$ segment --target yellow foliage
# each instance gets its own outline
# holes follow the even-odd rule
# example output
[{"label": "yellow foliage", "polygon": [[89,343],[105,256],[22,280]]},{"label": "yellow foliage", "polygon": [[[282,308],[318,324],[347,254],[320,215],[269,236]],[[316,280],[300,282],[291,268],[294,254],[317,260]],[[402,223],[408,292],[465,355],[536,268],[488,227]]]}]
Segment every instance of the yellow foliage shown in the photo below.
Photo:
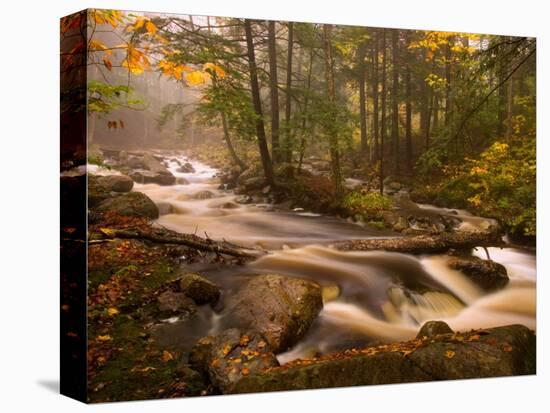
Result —
[{"label": "yellow foliage", "polygon": [[189,85],[192,86],[198,85],[200,84],[204,84],[206,80],[206,77],[204,73],[200,71],[194,71],[192,72],[191,72],[186,75],[186,79]]}]

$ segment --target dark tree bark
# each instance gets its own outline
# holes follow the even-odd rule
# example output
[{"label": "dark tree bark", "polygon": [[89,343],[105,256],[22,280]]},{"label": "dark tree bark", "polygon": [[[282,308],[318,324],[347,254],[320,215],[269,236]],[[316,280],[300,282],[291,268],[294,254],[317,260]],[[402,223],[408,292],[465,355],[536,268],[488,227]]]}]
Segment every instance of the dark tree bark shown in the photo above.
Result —
[{"label": "dark tree bark", "polygon": [[375,31],[373,35],[371,54],[372,62],[372,83],[373,119],[374,150],[374,154],[373,159],[377,160],[380,159],[379,136],[379,103],[378,90],[379,86],[378,73],[379,41],[378,31]]},{"label": "dark tree bark", "polygon": [[445,118],[445,125],[448,125],[451,119],[452,113],[451,90],[451,81],[452,71],[451,73],[452,66],[451,62],[452,56],[452,48],[454,44],[454,37],[450,37],[446,45],[445,50],[445,106],[444,110]]},{"label": "dark tree bark", "polygon": [[399,146],[399,108],[398,104],[399,94],[398,87],[399,89],[399,72],[398,43],[398,37],[399,33],[397,29],[393,29],[392,32],[392,87],[391,97],[392,107],[392,132],[391,130],[394,161],[394,167],[396,175],[400,173]]},{"label": "dark tree bark", "polygon": [[288,35],[287,58],[286,83],[285,98],[285,132],[284,157],[286,162],[292,162],[292,137],[290,124],[291,122],[291,94],[292,80],[293,42],[294,44],[293,36],[294,30],[292,22],[288,22]]},{"label": "dark tree bark", "polygon": [[382,77],[381,82],[382,86],[381,95],[381,121],[380,144],[380,166],[379,175],[380,193],[383,194],[384,166],[384,158],[386,134],[386,93],[387,95],[386,86],[386,29],[382,29]]},{"label": "dark tree bark", "polygon": [[[333,105],[335,104],[334,67],[334,63],[332,45],[331,34],[332,26],[328,24],[323,24],[323,33],[325,57],[325,76],[327,91],[327,97],[329,102]],[[334,127],[329,127],[329,147],[331,159],[332,177],[335,188],[335,194],[336,198],[341,197],[343,190],[340,166],[338,142],[337,132]]]},{"label": "dark tree bark", "polygon": [[412,133],[412,113],[411,90],[411,71],[410,62],[411,57],[408,51],[408,46],[410,42],[410,35],[408,31],[406,33],[406,44],[404,54],[403,52],[406,63],[405,72],[405,94],[406,110],[405,129],[406,151],[406,164],[407,170],[410,174],[412,171],[413,154]]},{"label": "dark tree bark", "polygon": [[273,184],[273,169],[266,138],[261,101],[260,96],[254,47],[251,23],[251,19],[245,19],[244,23],[247,48],[247,52],[249,67],[249,71],[252,99],[256,117],[256,129],[259,148],[265,178],[269,184]]},{"label": "dark tree bark", "polygon": [[310,50],[309,65],[306,83],[306,93],[304,101],[304,105],[303,110],[304,116],[302,117],[301,134],[300,151],[298,167],[298,174],[301,171],[306,144],[306,136],[307,117],[309,102],[309,95],[311,87],[314,53],[314,47],[312,46]]},{"label": "dark tree bark", "polygon": [[365,62],[366,46],[363,41],[359,46],[357,52],[357,75],[359,94],[360,118],[360,140],[361,152],[366,153],[368,152],[367,134],[367,124],[366,101],[366,93]]},{"label": "dark tree bark", "polygon": [[268,21],[268,54],[269,58],[270,88],[271,121],[272,153],[273,163],[278,163],[281,159],[281,151],[279,139],[279,107],[278,86],[277,63],[277,57],[275,35],[275,21]]}]

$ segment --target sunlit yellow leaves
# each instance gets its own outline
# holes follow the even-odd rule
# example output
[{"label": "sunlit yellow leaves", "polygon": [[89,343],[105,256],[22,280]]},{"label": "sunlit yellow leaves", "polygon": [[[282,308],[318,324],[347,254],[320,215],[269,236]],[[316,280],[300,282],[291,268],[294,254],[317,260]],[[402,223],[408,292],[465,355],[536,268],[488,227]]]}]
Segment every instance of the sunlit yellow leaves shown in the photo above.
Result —
[{"label": "sunlit yellow leaves", "polygon": [[221,67],[212,63],[205,63],[203,66],[203,70],[216,75],[216,77],[222,78],[225,77],[226,73]]},{"label": "sunlit yellow leaves", "polygon": [[190,67],[185,65],[167,61],[166,60],[162,60],[158,62],[157,67],[162,71],[165,76],[172,77],[178,80],[183,80],[183,72],[190,72],[194,70]]},{"label": "sunlit yellow leaves", "polygon": [[119,310],[118,309],[114,307],[110,307],[109,309],[108,307],[107,314],[112,317],[113,317],[119,314]]},{"label": "sunlit yellow leaves", "polygon": [[121,11],[115,10],[91,10],[91,18],[94,23],[98,25],[109,24],[115,29],[123,20],[123,15]]},{"label": "sunlit yellow leaves", "polygon": [[113,338],[109,335],[108,334],[104,335],[100,335],[96,337],[96,341],[101,342],[105,342],[113,340],[111,339]]},{"label": "sunlit yellow leaves", "polygon": [[192,86],[203,84],[206,82],[206,74],[200,71],[192,71],[194,72],[187,73],[186,76],[186,80],[189,85]]},{"label": "sunlit yellow leaves", "polygon": [[148,33],[152,34],[156,34],[157,30],[158,30],[156,26],[150,21],[147,21],[145,24],[145,28]]},{"label": "sunlit yellow leaves", "polygon": [[130,73],[138,75],[143,73],[145,71],[151,71],[151,66],[149,60],[145,53],[144,53],[132,45],[126,45],[127,50],[127,54],[126,58],[122,61],[122,66],[127,68],[130,72]]}]

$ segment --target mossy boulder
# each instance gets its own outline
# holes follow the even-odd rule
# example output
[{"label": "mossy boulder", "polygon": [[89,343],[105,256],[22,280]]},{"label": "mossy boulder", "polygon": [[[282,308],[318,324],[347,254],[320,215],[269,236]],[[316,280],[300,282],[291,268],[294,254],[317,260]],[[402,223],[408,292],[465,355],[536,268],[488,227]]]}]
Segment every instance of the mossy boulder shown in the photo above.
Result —
[{"label": "mossy boulder", "polygon": [[157,298],[159,314],[162,317],[166,317],[179,316],[188,317],[192,315],[196,312],[196,307],[194,301],[182,293],[168,290],[161,293]]},{"label": "mossy boulder", "polygon": [[201,275],[193,273],[189,273],[182,276],[179,281],[179,287],[181,292],[195,301],[198,305],[217,302],[220,296],[220,291],[218,286]]},{"label": "mossy boulder", "polygon": [[131,191],[135,182],[129,177],[125,175],[110,175],[106,176],[97,176],[97,183],[103,187],[107,190],[113,192],[118,192],[123,193]]},{"label": "mossy boulder", "polygon": [[116,197],[107,199],[101,202],[97,207],[97,211],[102,212],[113,211],[120,215],[129,216],[139,216],[153,219],[157,219],[159,216],[159,212],[158,208],[152,200],[144,194],[140,192],[129,192]]},{"label": "mossy boulder", "polygon": [[271,351],[265,339],[258,333],[254,331],[243,331],[234,328],[226,330],[215,336],[206,337],[200,340],[190,352],[189,360],[192,367],[206,376],[214,387],[224,393],[231,393],[235,384],[244,377],[258,373],[268,368],[280,365],[275,356]]},{"label": "mossy boulder", "polygon": [[536,374],[536,338],[534,333],[523,325],[512,325],[463,333],[449,333],[423,339],[415,339],[411,341],[361,349],[354,349],[309,360],[299,360],[245,377],[235,384],[230,391],[238,393],[309,389],[363,385],[405,383],[425,381],[528,375]]},{"label": "mossy boulder", "polygon": [[229,327],[236,327],[255,330],[261,333],[266,339],[274,352],[278,353],[286,350],[295,344],[303,337],[322,308],[322,292],[319,285],[311,281],[274,274],[256,275],[227,302],[227,312],[224,322]]}]

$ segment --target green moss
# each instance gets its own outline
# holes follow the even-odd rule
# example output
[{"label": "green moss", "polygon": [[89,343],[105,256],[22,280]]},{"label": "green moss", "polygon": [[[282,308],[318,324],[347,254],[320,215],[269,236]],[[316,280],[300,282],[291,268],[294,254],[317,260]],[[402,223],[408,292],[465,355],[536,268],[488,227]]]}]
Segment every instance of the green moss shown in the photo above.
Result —
[{"label": "green moss", "polygon": [[358,191],[354,191],[345,196],[342,202],[342,207],[346,209],[350,215],[360,214],[368,221],[372,220],[377,221],[381,212],[391,209],[393,207],[393,203],[390,197],[374,192],[363,193]]}]

